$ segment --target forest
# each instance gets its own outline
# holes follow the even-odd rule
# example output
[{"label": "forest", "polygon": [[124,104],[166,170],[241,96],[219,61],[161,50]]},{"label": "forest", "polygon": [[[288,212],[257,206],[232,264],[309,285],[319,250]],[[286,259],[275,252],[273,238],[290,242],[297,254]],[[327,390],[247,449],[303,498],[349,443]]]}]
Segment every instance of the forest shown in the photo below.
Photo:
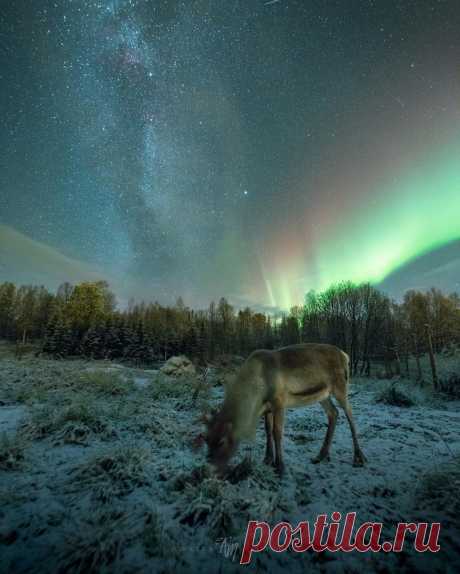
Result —
[{"label": "forest", "polygon": [[0,283],[0,338],[15,342],[18,354],[30,343],[38,346],[39,351],[56,358],[79,356],[95,359],[110,359],[125,360],[140,366],[163,361],[174,355],[184,354],[202,366],[224,355],[238,355],[244,357],[257,348],[269,349],[302,342],[322,342],[336,344],[350,355],[353,374],[392,376],[409,374],[409,360],[416,366],[417,378],[421,378],[420,357],[430,355],[434,387],[438,385],[434,355],[443,352],[447,353],[460,345],[460,296],[456,293],[446,294],[434,288],[426,292],[411,290],[406,292],[402,301],[396,302],[370,284],[339,283],[320,293],[312,291],[306,294],[304,304],[296,306],[284,314],[272,315],[255,311],[249,308],[235,309],[223,296],[217,303],[213,302],[204,311],[188,308],[180,297],[174,306],[131,301],[124,310],[119,308],[114,294],[105,281],[74,284],[62,283],[54,294],[42,286],[17,286],[10,282]]}]

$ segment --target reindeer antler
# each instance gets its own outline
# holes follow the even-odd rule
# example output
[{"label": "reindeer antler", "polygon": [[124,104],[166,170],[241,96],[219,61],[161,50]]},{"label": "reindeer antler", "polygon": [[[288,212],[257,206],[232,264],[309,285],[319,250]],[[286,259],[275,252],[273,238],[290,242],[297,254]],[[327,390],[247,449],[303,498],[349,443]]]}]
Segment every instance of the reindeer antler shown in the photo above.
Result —
[{"label": "reindeer antler", "polygon": [[192,399],[192,405],[195,405],[199,393],[201,389],[205,386],[208,375],[210,371],[210,367],[206,367],[203,372],[201,378],[200,382],[197,385],[194,392]]},{"label": "reindeer antler", "polygon": [[195,451],[200,449],[203,445],[205,441],[205,435],[202,433],[200,433],[194,437],[191,441],[191,449]]}]

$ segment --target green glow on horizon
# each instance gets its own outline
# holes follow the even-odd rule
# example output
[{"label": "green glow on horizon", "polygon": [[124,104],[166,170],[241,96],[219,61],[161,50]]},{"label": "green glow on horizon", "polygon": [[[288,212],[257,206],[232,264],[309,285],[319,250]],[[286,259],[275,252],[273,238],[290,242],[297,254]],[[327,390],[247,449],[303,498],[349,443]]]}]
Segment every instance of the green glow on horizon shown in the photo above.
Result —
[{"label": "green glow on horizon", "polygon": [[338,222],[333,234],[326,238],[319,236],[314,248],[315,252],[316,269],[308,268],[301,262],[293,262],[279,280],[270,279],[271,300],[284,309],[288,309],[294,304],[301,303],[306,292],[313,288],[321,292],[332,284],[343,281],[379,283],[390,274],[416,258],[460,238],[460,144],[456,143],[423,164],[411,165],[393,184],[369,191],[368,198],[352,216],[346,216]]}]

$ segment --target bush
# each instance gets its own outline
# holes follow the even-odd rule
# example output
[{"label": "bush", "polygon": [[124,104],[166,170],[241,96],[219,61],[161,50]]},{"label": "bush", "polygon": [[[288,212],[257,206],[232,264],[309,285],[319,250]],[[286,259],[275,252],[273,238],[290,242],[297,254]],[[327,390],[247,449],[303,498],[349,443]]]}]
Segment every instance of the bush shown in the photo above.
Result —
[{"label": "bush", "polygon": [[134,388],[134,384],[132,380],[128,380],[122,377],[120,373],[100,370],[96,370],[94,371],[89,371],[81,375],[78,381],[78,387],[83,391],[88,391],[103,395],[114,396],[126,395]]},{"label": "bush", "polygon": [[460,375],[456,373],[452,373],[451,375],[446,378],[440,379],[439,384],[439,391],[451,397],[460,399]]},{"label": "bush", "polygon": [[377,397],[376,402],[394,406],[405,407],[410,407],[415,405],[416,401],[407,393],[407,389],[399,388],[394,383],[384,389]]}]

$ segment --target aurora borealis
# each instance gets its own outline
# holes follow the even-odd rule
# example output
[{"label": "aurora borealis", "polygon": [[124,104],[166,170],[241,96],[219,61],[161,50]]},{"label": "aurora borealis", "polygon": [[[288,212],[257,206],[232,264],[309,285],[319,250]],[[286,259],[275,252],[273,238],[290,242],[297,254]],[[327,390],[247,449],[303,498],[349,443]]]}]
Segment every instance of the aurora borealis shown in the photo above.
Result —
[{"label": "aurora borealis", "polygon": [[[0,246],[0,280],[55,283],[64,279],[60,266],[75,279],[98,276],[108,278],[122,302],[133,297],[169,302],[181,295],[189,305],[200,306],[223,295],[237,306],[287,308],[302,301],[306,292],[341,280],[372,281],[399,297],[405,289],[430,286],[430,276],[445,289],[460,290],[460,9],[456,1],[374,1],[354,3],[281,0],[274,3],[262,1],[59,0],[33,3],[21,0],[1,9],[0,19],[1,96],[0,221],[3,241],[19,245]],[[33,261],[20,254],[35,241]]]},{"label": "aurora borealis", "polygon": [[[279,280],[265,278],[272,304],[287,308],[301,300],[305,291],[305,285],[317,290],[325,289],[331,284],[346,280],[379,284],[393,272],[415,259],[460,239],[460,142],[454,142],[431,156],[419,157],[419,164],[404,167],[393,179],[389,176],[372,190],[372,201],[370,206],[353,196],[343,208],[343,217],[335,212],[336,204],[319,209],[319,221],[333,222],[326,232],[320,224],[313,242],[312,259],[304,263],[304,253],[296,251],[295,244],[299,242],[299,233],[291,239],[292,243],[280,241],[284,253],[296,253],[292,261],[286,261],[280,253]],[[313,225],[307,214],[304,232],[308,244],[308,225]],[[417,287],[417,276],[413,284],[406,287]]]}]

